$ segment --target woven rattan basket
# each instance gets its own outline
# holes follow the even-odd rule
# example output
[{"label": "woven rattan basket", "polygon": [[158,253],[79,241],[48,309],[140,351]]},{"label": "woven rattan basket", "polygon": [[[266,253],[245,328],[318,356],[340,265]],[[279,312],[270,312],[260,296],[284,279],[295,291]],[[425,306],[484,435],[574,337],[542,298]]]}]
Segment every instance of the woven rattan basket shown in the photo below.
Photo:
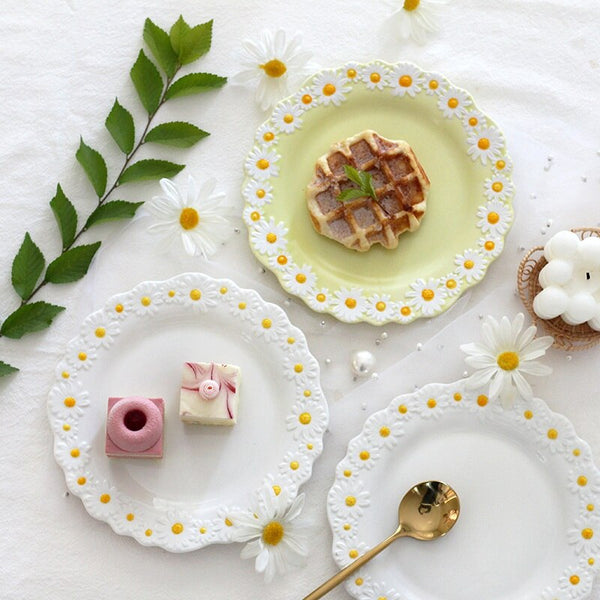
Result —
[{"label": "woven rattan basket", "polygon": [[[528,251],[521,262],[519,267],[517,280],[519,295],[528,312],[536,324],[544,329],[546,333],[554,337],[554,347],[570,351],[584,350],[600,343],[600,332],[593,329],[586,323],[574,326],[568,324],[559,317],[547,320],[539,318],[533,310],[533,301],[535,297],[542,289],[539,280],[539,274],[541,270],[547,263],[544,254],[544,248],[539,246]],[[571,230],[582,239],[592,236],[600,237],[600,228],[576,228]]]}]

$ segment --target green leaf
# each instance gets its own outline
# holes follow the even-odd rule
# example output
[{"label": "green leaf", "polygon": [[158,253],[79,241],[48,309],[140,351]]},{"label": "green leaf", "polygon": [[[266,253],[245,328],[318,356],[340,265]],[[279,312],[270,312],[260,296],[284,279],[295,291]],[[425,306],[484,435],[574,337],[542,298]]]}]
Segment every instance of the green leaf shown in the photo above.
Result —
[{"label": "green leaf", "polygon": [[43,270],[45,263],[44,256],[38,247],[33,241],[28,233],[26,232],[24,240],[12,264],[12,284],[16,292],[23,300],[27,300],[30,296]]},{"label": "green leaf", "polygon": [[183,65],[193,62],[205,54],[210,50],[212,39],[212,32],[213,20],[207,22],[196,26],[183,34],[180,47],[178,54],[180,63]]},{"label": "green leaf", "polygon": [[23,305],[7,317],[0,329],[0,335],[14,339],[20,339],[23,335],[47,328],[52,322],[56,315],[63,311],[65,307],[54,305],[42,301]]},{"label": "green leaf", "polygon": [[80,137],[80,145],[76,153],[76,158],[83,168],[98,196],[101,197],[105,192],[107,180],[107,168],[106,163],[100,153],[85,144]]},{"label": "green leaf", "polygon": [[186,148],[192,146],[202,139],[210,134],[187,122],[168,122],[157,126],[147,133],[145,140],[147,142],[153,142],[176,147]]},{"label": "green leaf", "polygon": [[353,200],[358,198],[365,197],[366,194],[360,189],[353,188],[351,189],[347,189],[343,191],[338,195],[337,200],[343,202]]},{"label": "green leaf", "polygon": [[378,200],[377,195],[373,185],[372,178],[371,174],[366,172],[361,172],[361,179],[363,180],[363,184],[362,189],[374,200]]},{"label": "green leaf", "polygon": [[207,73],[193,73],[182,77],[174,82],[168,89],[165,98],[167,100],[178,97],[200,93],[208,91],[222,87],[227,82],[227,78],[213,74]]},{"label": "green leaf", "polygon": [[114,201],[108,202],[97,207],[87,220],[85,226],[86,229],[96,224],[112,220],[132,218],[137,210],[144,202],[128,202],[121,200],[116,200]]},{"label": "green leaf", "polygon": [[356,169],[350,165],[344,165],[344,171],[346,175],[352,182],[356,183],[359,187],[363,187],[363,181],[360,172]]},{"label": "green leaf", "polygon": [[77,222],[77,214],[73,205],[65,195],[59,183],[55,195],[50,202],[51,208],[55,216],[61,234],[63,250],[72,244],[76,234]]},{"label": "green leaf", "polygon": [[0,377],[3,377],[13,373],[19,371],[19,369],[11,365],[0,360]]},{"label": "green leaf", "polygon": [[358,190],[351,189],[341,193],[338,197],[338,200],[343,201],[347,201],[361,197],[368,196],[374,200],[378,200],[372,181],[372,177],[370,173],[364,171],[360,171],[349,165],[344,165],[344,171],[349,180],[350,180],[359,186]]},{"label": "green leaf", "polygon": [[169,33],[170,43],[173,50],[178,58],[184,46],[184,39],[191,29],[191,27],[186,23],[181,14],[178,19],[171,28]]},{"label": "green leaf", "polygon": [[169,78],[173,77],[177,69],[177,55],[171,45],[168,33],[156,25],[147,17],[144,25],[143,38],[160,66]]},{"label": "green leaf", "polygon": [[130,75],[142,104],[149,114],[154,114],[159,107],[161,95],[163,90],[163,80],[157,68],[148,58],[141,49],[138,57],[131,70]]},{"label": "green leaf", "polygon": [[116,99],[110,112],[105,121],[105,125],[116,143],[122,151],[127,155],[132,151],[135,140],[135,129],[133,117],[130,112],[126,109]]},{"label": "green leaf", "polygon": [[164,178],[171,178],[181,171],[186,166],[163,160],[149,159],[138,161],[130,166],[124,171],[119,179],[119,184],[137,181],[154,180]]},{"label": "green leaf", "polygon": [[100,246],[102,242],[96,242],[92,244],[77,246],[65,252],[51,263],[47,266],[45,281],[56,284],[63,283],[68,283],[79,280],[87,273],[91,262],[96,252]]}]

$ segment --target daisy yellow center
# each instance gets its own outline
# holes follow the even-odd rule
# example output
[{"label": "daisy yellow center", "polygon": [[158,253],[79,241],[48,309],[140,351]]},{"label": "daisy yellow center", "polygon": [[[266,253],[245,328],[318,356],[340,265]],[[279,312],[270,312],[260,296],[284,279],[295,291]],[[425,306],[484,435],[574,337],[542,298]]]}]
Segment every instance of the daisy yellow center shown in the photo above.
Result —
[{"label": "daisy yellow center", "polygon": [[490,140],[487,138],[482,138],[478,140],[478,144],[479,149],[484,150],[488,150],[490,147]]},{"label": "daisy yellow center", "polygon": [[516,369],[519,365],[519,357],[517,353],[511,351],[507,351],[500,354],[497,358],[497,363],[500,368],[506,371],[511,371]]},{"label": "daisy yellow center", "polygon": [[332,96],[336,91],[336,86],[330,83],[327,83],[323,88],[323,94],[326,96]]},{"label": "daisy yellow center", "polygon": [[348,298],[345,300],[345,304],[349,309],[353,309],[356,308],[357,304],[357,301],[353,298]]},{"label": "daisy yellow center", "polygon": [[473,261],[469,259],[465,261],[464,264],[465,269],[469,270],[473,268],[474,266],[474,261]]},{"label": "daisy yellow center", "polygon": [[265,526],[263,530],[262,538],[265,543],[272,546],[275,546],[279,544],[283,538],[284,534],[284,528],[281,523],[276,521],[272,521]]},{"label": "daisy yellow center", "polygon": [[434,296],[435,296],[434,291],[428,288],[424,289],[423,289],[421,294],[422,298],[426,301],[430,301],[433,300]]},{"label": "daisy yellow center", "polygon": [[500,218],[499,214],[493,211],[488,214],[487,218],[488,222],[489,223],[493,225],[499,222]]},{"label": "daisy yellow center", "polygon": [[258,66],[263,69],[266,75],[273,78],[278,78],[282,76],[286,73],[287,69],[286,65],[281,61],[277,59],[273,59],[265,63]]},{"label": "daisy yellow center", "polygon": [[403,8],[407,11],[412,11],[416,10],[419,6],[420,4],[420,0],[404,0]]},{"label": "daisy yellow center", "polygon": [[193,208],[187,207],[181,211],[179,219],[180,224],[184,230],[189,230],[194,229],[198,224],[200,219],[197,210]]},{"label": "daisy yellow center", "polygon": [[406,88],[411,86],[412,84],[412,77],[409,75],[402,75],[399,79],[398,81],[400,86]]}]

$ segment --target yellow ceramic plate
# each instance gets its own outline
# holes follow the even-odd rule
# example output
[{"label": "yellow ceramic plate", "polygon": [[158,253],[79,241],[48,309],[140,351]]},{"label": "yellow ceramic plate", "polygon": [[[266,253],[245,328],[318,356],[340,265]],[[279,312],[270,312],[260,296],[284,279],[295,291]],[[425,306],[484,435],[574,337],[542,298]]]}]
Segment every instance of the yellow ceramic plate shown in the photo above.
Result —
[{"label": "yellow ceramic plate", "polygon": [[[428,73],[409,63],[390,64],[377,61],[367,64],[350,63],[338,69],[322,71],[311,77],[297,94],[280,102],[260,129],[245,164],[246,178],[243,190],[245,205],[244,217],[248,227],[251,247],[259,260],[276,274],[284,289],[298,296],[317,312],[328,312],[345,322],[365,321],[378,325],[390,322],[408,323],[422,316],[436,316],[453,304],[463,291],[483,278],[488,266],[502,252],[503,240],[513,220],[511,169],[502,133],[490,119],[478,111],[470,95],[436,74]],[[312,178],[316,161],[335,142],[370,128],[390,139],[404,139],[411,145],[431,180],[427,212],[418,231],[401,235],[397,249],[387,250],[377,245],[364,254],[351,250],[315,232],[306,207],[305,188]]]}]

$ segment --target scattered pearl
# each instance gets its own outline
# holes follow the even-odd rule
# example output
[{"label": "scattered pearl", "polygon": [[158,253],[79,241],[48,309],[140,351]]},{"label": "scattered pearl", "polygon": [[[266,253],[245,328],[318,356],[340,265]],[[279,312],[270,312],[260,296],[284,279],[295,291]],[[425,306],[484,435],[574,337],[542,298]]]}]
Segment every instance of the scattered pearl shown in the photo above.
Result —
[{"label": "scattered pearl", "polygon": [[375,343],[378,347],[381,343],[381,339],[377,338],[375,341]]},{"label": "scattered pearl", "polygon": [[371,379],[376,380],[378,380],[379,376],[380,375],[376,372],[373,372],[371,375]]},{"label": "scattered pearl", "polygon": [[236,228],[238,227],[234,228],[234,232],[237,234],[241,233],[240,232],[240,228]]},{"label": "scattered pearl", "polygon": [[572,360],[572,356],[571,355],[567,355],[566,357],[567,361],[571,361]]},{"label": "scattered pearl", "polygon": [[364,401],[361,405],[361,410],[365,411],[367,408],[367,403],[365,402]]},{"label": "scattered pearl", "polygon": [[423,345],[423,344],[419,342],[418,344],[417,342],[416,349],[418,351],[422,351]]},{"label": "scattered pearl", "polygon": [[553,219],[548,219],[546,223],[546,227],[550,228],[553,224]]},{"label": "scattered pearl", "polygon": [[289,298],[285,300],[284,303],[285,306],[288,307],[291,305],[291,302]]},{"label": "scattered pearl", "polygon": [[376,363],[375,356],[370,351],[364,350],[352,352],[351,359],[351,367],[355,376],[360,377],[364,377],[368,376],[372,373]]},{"label": "scattered pearl", "polygon": [[469,372],[465,371],[463,373],[463,378],[464,378],[468,377],[468,373]]},{"label": "scattered pearl", "polygon": [[63,495],[66,498],[70,496],[70,495],[69,491],[65,491]]},{"label": "scattered pearl", "polygon": [[330,365],[332,361],[331,358],[325,358],[325,360],[324,361],[326,365]]},{"label": "scattered pearl", "polygon": [[388,333],[384,331],[385,332],[382,332],[381,336],[380,336],[382,340],[386,340],[388,337]]},{"label": "scattered pearl", "polygon": [[326,322],[327,321],[323,320],[321,321],[320,322],[320,327],[324,328],[326,326]]},{"label": "scattered pearl", "polygon": [[542,235],[546,235],[547,232],[546,229],[542,228],[540,231],[540,232]]}]

